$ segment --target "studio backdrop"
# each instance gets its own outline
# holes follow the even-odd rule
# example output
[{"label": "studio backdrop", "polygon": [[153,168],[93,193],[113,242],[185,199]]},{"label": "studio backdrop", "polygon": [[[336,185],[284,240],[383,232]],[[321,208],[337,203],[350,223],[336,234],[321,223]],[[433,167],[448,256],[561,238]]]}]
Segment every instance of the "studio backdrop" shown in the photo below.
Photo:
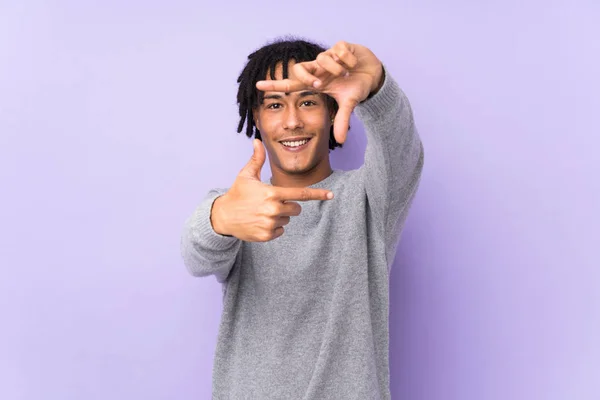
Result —
[{"label": "studio backdrop", "polygon": [[[210,399],[213,356],[221,309],[221,288],[214,278],[192,278],[181,261],[179,243],[184,221],[211,187],[229,187],[252,153],[251,140],[237,132],[236,81],[249,53],[278,36],[293,35],[331,45],[341,40],[367,45],[385,64],[410,99],[426,154],[422,181],[397,252],[390,279],[391,390],[394,399],[429,400],[504,400],[508,399],[591,400],[600,398],[600,120],[600,27],[600,7],[596,1],[356,1],[254,2],[232,1],[29,1],[0,1],[0,398],[8,400]],[[362,165],[366,141],[361,123],[354,117],[346,146],[331,153],[334,169],[353,169]],[[266,165],[262,177],[271,177]]]}]

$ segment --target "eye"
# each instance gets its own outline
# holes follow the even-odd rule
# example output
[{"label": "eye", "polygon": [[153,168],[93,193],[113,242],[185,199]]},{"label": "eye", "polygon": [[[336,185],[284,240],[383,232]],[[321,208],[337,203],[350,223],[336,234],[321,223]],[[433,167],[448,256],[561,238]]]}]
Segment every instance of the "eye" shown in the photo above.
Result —
[{"label": "eye", "polygon": [[266,106],[266,108],[271,109],[277,109],[281,107],[281,104],[279,103],[271,103]]},{"label": "eye", "polygon": [[301,106],[312,106],[317,104],[314,101],[310,100],[306,100],[301,103]]}]

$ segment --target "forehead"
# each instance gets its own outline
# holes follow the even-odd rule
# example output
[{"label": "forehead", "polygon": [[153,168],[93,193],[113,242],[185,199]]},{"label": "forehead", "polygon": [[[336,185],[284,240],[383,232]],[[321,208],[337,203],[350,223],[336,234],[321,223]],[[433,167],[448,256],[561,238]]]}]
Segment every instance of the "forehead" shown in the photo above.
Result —
[{"label": "forehead", "polygon": [[[274,71],[275,79],[278,80],[284,79],[283,72],[283,62],[279,61],[275,66]],[[296,62],[292,59],[290,59],[287,64],[287,74],[289,78],[289,72],[290,70]],[[266,76],[262,78],[266,80],[271,80],[271,68],[269,68],[266,73]]]},{"label": "forehead", "polygon": [[[310,92],[303,90],[301,91],[285,93],[283,92],[270,91],[262,92],[262,96],[259,96],[262,98],[275,95],[275,96],[290,97],[294,98],[302,95],[303,97],[307,95],[320,95],[320,93]],[[283,72],[283,62],[278,62],[274,69],[275,80],[279,80],[284,79]],[[288,69],[288,78],[289,76],[289,71],[296,62],[292,59],[290,59],[287,65]],[[264,78],[266,80],[271,80],[271,69],[268,69]]]},{"label": "forehead", "polygon": [[[300,97],[313,96],[317,96],[322,99],[327,98],[324,94],[317,92],[310,91],[304,90],[293,92],[288,93],[272,91],[258,91],[259,104],[261,104],[265,101],[265,97],[273,99],[288,99],[291,101],[296,101]],[[283,62],[278,62],[275,67],[274,70],[275,79],[278,80],[284,79],[283,74]],[[288,68],[288,75],[289,71],[296,62],[296,61],[291,58],[287,64]],[[267,69],[266,75],[263,79],[267,80],[271,80],[271,70]]]}]

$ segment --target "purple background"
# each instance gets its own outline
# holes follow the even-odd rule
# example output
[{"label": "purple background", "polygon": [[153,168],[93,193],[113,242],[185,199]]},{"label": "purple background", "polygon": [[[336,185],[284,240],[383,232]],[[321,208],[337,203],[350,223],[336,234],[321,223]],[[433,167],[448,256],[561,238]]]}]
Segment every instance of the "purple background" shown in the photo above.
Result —
[{"label": "purple background", "polygon": [[[600,398],[600,178],[599,135],[600,7],[596,1],[433,1],[403,1],[390,8],[387,2],[265,2],[131,1],[73,2],[0,1],[0,398],[8,400],[151,399],[209,399],[213,355],[221,308],[220,288],[213,278],[195,279],[188,275],[178,254],[181,225],[209,188],[229,186],[251,154],[251,141],[236,133],[235,81],[248,53],[273,37],[290,32],[332,45],[341,39],[369,46],[387,65],[411,99],[427,154],[422,184],[406,226],[391,277],[391,372],[393,399],[429,400],[534,399],[588,400]],[[366,140],[356,119],[346,148],[333,152],[334,168],[355,168],[361,164]]]}]

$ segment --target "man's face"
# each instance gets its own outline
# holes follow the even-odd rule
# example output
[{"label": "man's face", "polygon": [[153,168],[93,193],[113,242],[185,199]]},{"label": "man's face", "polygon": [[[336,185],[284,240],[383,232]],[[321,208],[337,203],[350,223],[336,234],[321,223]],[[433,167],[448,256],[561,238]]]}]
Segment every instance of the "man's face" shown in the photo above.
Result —
[{"label": "man's face", "polygon": [[[264,92],[264,100],[254,112],[255,123],[260,132],[271,163],[271,169],[276,168],[287,174],[303,174],[309,172],[323,163],[328,163],[329,151],[329,140],[332,115],[327,104],[326,96],[317,92],[303,91],[290,93],[276,92]],[[282,79],[282,68],[280,63],[274,72],[277,79]],[[289,68],[294,64],[290,61]],[[266,79],[270,79],[268,73]]]}]

